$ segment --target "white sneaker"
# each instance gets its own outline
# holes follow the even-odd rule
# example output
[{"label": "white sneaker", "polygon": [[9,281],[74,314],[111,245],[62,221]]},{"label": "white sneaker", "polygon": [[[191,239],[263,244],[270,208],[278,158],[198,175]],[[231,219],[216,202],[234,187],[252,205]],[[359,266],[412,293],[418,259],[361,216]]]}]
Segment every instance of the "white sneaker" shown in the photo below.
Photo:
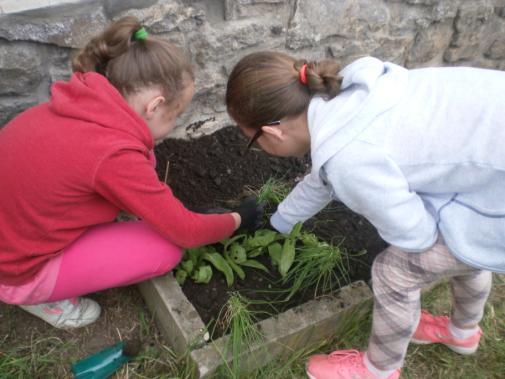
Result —
[{"label": "white sneaker", "polygon": [[80,298],[77,297],[69,299],[50,303],[45,303],[34,305],[20,305],[21,308],[47,322],[56,328],[65,329],[70,329],[82,327],[90,324],[97,320],[100,314],[101,309],[98,303],[88,298]]}]

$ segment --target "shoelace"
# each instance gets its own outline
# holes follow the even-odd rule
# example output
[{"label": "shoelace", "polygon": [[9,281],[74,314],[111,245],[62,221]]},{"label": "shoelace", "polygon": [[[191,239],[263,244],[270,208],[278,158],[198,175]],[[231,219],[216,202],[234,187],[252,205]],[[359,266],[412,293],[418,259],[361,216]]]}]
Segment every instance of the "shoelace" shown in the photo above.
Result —
[{"label": "shoelace", "polygon": [[434,316],[427,311],[426,310],[422,310],[422,316],[421,316],[424,320],[425,321],[436,325],[445,327],[449,321],[449,317],[447,316]]},{"label": "shoelace", "polygon": [[[448,316],[434,316],[427,312],[423,310],[422,313],[424,315],[424,319],[427,324],[425,324],[425,329],[440,339],[447,338],[458,339],[452,335],[448,327],[450,320]],[[482,333],[479,329],[479,335],[482,335]]]},{"label": "shoelace", "polygon": [[339,362],[345,360],[346,360],[353,366],[362,366],[361,354],[358,350],[352,349],[350,350],[342,350],[331,352],[328,357],[337,362]]}]

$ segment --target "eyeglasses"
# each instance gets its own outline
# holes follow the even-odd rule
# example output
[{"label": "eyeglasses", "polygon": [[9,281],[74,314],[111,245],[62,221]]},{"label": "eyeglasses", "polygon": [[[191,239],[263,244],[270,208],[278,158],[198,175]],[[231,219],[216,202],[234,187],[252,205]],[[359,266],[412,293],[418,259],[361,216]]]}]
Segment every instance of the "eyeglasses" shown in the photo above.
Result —
[{"label": "eyeglasses", "polygon": [[[247,144],[247,149],[251,149],[250,148],[262,134],[263,133],[262,126],[261,126],[252,137]],[[274,121],[263,125],[266,126],[275,126],[280,125],[281,122],[279,121]]]}]

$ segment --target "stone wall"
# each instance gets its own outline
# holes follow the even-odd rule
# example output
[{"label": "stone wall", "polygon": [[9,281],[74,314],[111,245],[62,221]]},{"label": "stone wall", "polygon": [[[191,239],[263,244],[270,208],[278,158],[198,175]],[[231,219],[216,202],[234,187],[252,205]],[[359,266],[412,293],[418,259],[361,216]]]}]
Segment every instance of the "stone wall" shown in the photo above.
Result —
[{"label": "stone wall", "polygon": [[70,74],[69,59],[72,54],[110,21],[129,14],[139,17],[151,33],[171,40],[185,49],[193,61],[197,75],[197,92],[190,109],[181,119],[174,137],[196,136],[213,131],[230,123],[225,111],[224,96],[227,75],[240,57],[255,50],[268,49],[282,50],[301,58],[317,59],[331,57],[341,60],[343,65],[362,55],[371,55],[410,67],[434,65],[463,65],[501,69],[505,69],[505,0],[135,0],[95,0],[10,14],[0,15],[0,125],[4,124],[21,110],[48,98],[50,84],[56,80],[68,78]]}]

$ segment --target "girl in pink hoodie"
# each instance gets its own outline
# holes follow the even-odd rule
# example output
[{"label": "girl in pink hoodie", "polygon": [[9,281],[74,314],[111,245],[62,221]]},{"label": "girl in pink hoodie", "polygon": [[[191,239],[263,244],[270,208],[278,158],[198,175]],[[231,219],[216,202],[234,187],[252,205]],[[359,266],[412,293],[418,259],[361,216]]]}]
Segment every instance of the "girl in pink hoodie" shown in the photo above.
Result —
[{"label": "girl in pink hoodie", "polygon": [[[98,319],[100,308],[96,302],[78,296],[108,288],[132,284],[170,271],[180,261],[183,248],[213,243],[230,236],[238,227],[253,228],[261,215],[261,208],[252,200],[247,201],[235,212],[224,214],[197,214],[186,209],[165,183],[159,181],[155,171],[154,142],[170,133],[178,116],[185,110],[194,93],[194,77],[190,64],[181,51],[169,42],[151,37],[134,17],[125,17],[109,26],[102,34],[91,40],[73,60],[73,75],[69,81],[53,84],[51,100],[27,110],[8,123],[0,132],[0,175],[2,181],[0,195],[0,301],[15,304],[59,328],[73,328],[86,325]],[[114,223],[120,209],[137,216],[141,221]]]}]

